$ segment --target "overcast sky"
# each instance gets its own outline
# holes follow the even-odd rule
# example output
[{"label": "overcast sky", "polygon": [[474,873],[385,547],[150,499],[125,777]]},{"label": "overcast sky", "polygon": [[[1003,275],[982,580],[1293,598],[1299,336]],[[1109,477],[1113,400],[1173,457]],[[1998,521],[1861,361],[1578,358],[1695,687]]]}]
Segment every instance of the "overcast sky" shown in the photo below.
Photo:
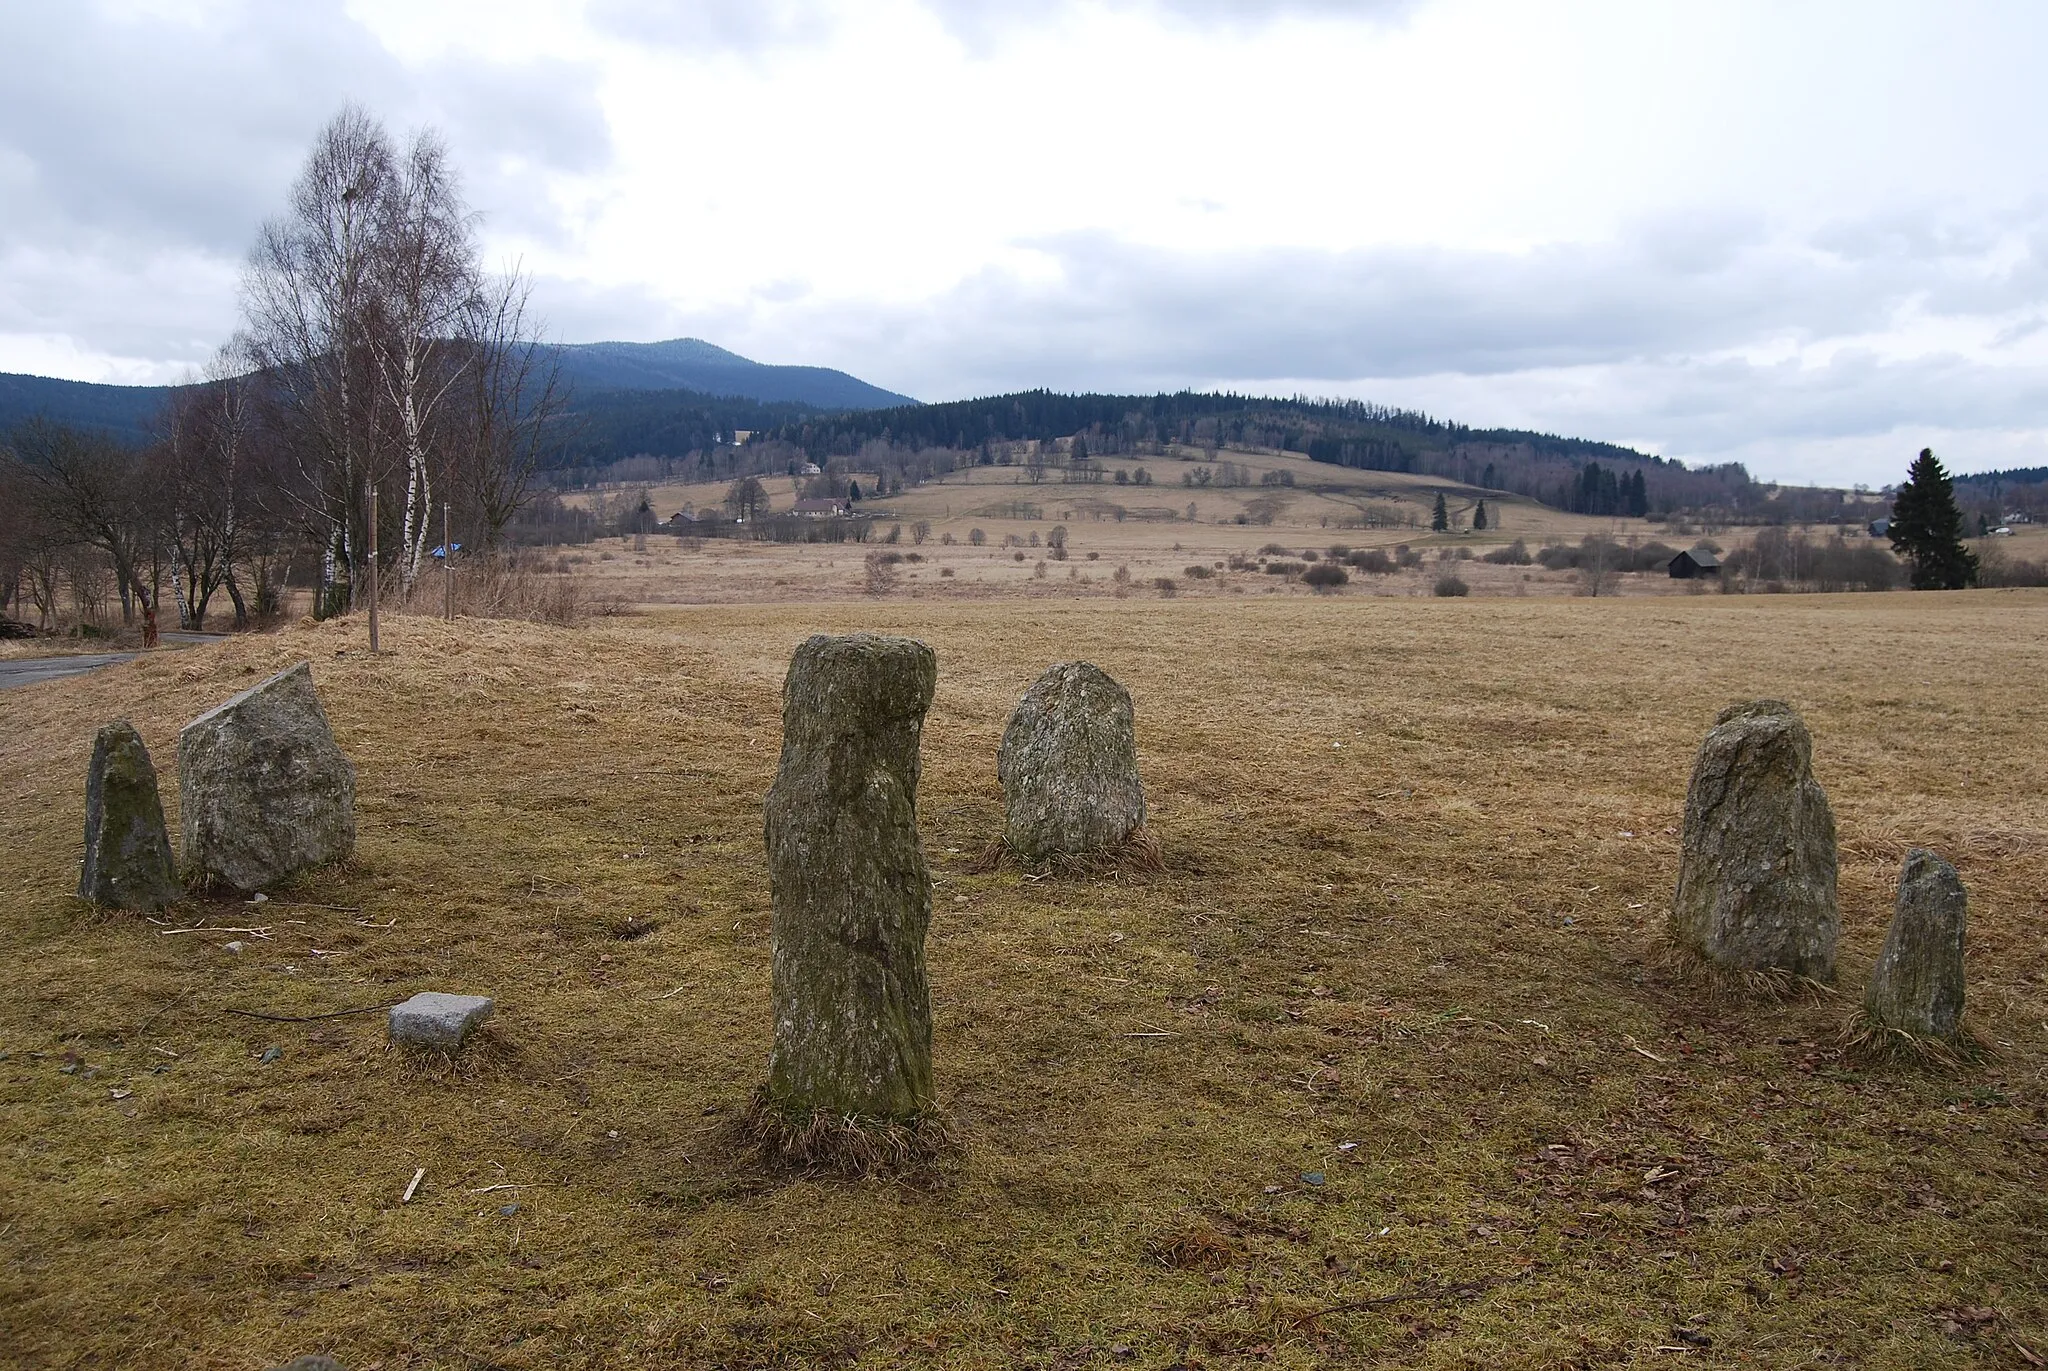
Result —
[{"label": "overcast sky", "polygon": [[1477,425],[1515,425],[1620,442],[1691,461],[1740,460],[1771,479],[1887,483],[1930,443],[1959,471],[2048,463],[2048,80],[2048,3],[1582,0],[515,0],[9,0],[0,19],[0,370],[129,382],[172,381],[203,362],[235,327],[238,267],[262,220],[278,211],[316,130],[350,99],[403,131],[430,122],[450,140],[493,263],[522,263],[558,340],[705,338],[762,361],[825,364],[929,401],[1038,386],[1119,391],[1214,387],[1373,398]]}]

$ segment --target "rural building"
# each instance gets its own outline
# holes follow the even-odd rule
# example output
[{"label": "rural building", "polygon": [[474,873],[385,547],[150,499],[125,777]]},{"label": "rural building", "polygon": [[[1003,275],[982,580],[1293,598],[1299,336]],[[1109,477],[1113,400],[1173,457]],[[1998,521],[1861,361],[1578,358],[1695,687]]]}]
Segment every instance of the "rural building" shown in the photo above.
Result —
[{"label": "rural building", "polygon": [[1722,564],[1716,554],[1703,548],[1697,548],[1689,551],[1680,552],[1669,562],[1669,576],[1675,579],[1693,579],[1703,577],[1718,577]]},{"label": "rural building", "polygon": [[1887,518],[1871,521],[1868,527],[1869,536],[1873,538],[1888,538],[1891,521]]},{"label": "rural building", "polygon": [[800,517],[815,518],[826,518],[844,516],[849,512],[848,502],[843,499],[803,499],[796,502],[793,508],[793,513]]}]

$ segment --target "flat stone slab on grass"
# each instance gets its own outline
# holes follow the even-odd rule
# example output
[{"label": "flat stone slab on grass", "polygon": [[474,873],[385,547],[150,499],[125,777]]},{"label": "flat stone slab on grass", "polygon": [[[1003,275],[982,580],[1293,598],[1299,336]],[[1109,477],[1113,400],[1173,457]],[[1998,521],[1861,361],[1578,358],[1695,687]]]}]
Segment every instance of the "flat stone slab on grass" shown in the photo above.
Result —
[{"label": "flat stone slab on grass", "polygon": [[393,1041],[409,1045],[453,1051],[459,1048],[470,1033],[492,1015],[495,1001],[487,997],[422,991],[391,1009],[389,1016],[389,1036]]}]

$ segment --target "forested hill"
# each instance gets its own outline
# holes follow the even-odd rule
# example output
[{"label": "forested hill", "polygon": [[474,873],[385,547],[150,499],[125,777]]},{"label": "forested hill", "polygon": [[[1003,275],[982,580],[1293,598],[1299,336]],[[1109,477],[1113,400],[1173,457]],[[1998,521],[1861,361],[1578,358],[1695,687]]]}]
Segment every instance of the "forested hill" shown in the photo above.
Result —
[{"label": "forested hill", "polygon": [[973,400],[807,417],[786,422],[771,435],[818,461],[857,453],[867,442],[973,450],[999,443],[1081,437],[1090,456],[1140,452],[1168,443],[1207,447],[1250,447],[1298,452],[1314,460],[1350,467],[1429,474],[1526,495],[1552,505],[1599,514],[1641,513],[1647,508],[1721,506],[1737,508],[1763,495],[1739,464],[1698,470],[1617,445],[1519,430],[1475,429],[1411,411],[1364,403],[1188,392],[1148,396],[1070,395],[1039,390]]},{"label": "forested hill", "polygon": [[172,392],[172,387],[127,386],[78,382],[30,375],[0,373],[0,435],[29,418],[44,417],[74,426],[104,430],[125,444],[140,445],[150,439],[152,425]]},{"label": "forested hill", "polygon": [[915,405],[913,398],[888,391],[846,373],[824,367],[762,364],[696,338],[682,338],[653,343],[604,342],[560,345],[558,352],[563,376],[580,395],[617,390],[660,391],[683,390],[768,403],[792,402],[830,411]]},{"label": "forested hill", "polygon": [[[571,425],[568,461],[607,460],[607,454],[666,453],[679,441],[704,447],[713,431],[776,426],[802,414],[916,405],[915,401],[831,368],[761,364],[695,338],[647,344],[608,342],[556,346],[562,379],[575,409],[590,417],[594,441],[585,448]],[[29,375],[0,374],[0,435],[32,416],[106,432],[125,444],[144,444],[175,387],[96,384]]]}]

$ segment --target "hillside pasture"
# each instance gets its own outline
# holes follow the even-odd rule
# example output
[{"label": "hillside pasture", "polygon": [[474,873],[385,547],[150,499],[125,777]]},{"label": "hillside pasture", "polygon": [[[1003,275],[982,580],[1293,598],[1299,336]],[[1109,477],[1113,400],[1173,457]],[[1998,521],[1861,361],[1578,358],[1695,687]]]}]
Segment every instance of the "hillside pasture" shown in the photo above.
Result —
[{"label": "hillside pasture", "polygon": [[[2048,751],[2048,592],[1909,595],[1432,600],[1341,597],[714,607],[617,619],[576,630],[391,616],[376,659],[357,619],[228,640],[0,698],[0,1359],[21,1367],[265,1368],[312,1349],[370,1368],[1827,1365],[2009,1367],[2048,1357]],[[769,1045],[769,915],[759,805],[777,761],[781,672],[804,635],[857,628],[919,635],[939,654],[919,810],[936,882],[930,951],[940,1092],[964,1147],[935,1177],[843,1183],[765,1169],[734,1132]],[[176,728],[260,676],[306,658],[359,778],[359,853],[263,902],[195,898],[157,921],[84,909],[73,898],[92,729],[132,718],[163,769],[174,826]],[[1841,993],[1772,1004],[1706,999],[1656,957],[1692,750],[1719,707],[1758,694],[1794,701],[1810,724],[1842,839]],[[1080,656],[1131,687],[1162,874],[1087,881],[975,869],[1001,818],[993,756],[1009,708],[1043,666]],[[1899,860],[1917,843],[1953,858],[1971,890],[1970,1017],[1997,1055],[1957,1074],[1857,1064],[1836,1043],[1882,939]],[[425,988],[494,994],[500,1013],[479,1049],[450,1065],[391,1051],[378,1014],[280,1022],[391,1002]]]}]

